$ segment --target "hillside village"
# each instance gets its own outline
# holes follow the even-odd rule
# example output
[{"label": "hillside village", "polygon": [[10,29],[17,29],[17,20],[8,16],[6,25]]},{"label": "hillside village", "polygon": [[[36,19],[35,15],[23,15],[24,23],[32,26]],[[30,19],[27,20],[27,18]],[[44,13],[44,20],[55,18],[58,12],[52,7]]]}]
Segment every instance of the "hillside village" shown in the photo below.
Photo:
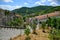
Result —
[{"label": "hillside village", "polygon": [[[48,11],[48,13],[44,13],[47,12],[47,11],[45,11],[42,13],[42,10],[41,13],[40,12],[34,13],[32,12],[32,14],[31,13],[29,14],[28,10],[26,10],[27,11],[25,15],[23,15],[24,12],[22,12],[22,14],[21,13],[13,12],[8,10],[3,10],[3,9],[0,9],[0,28],[7,28],[8,29],[10,28],[10,29],[25,29],[23,30],[23,34],[21,35],[21,34],[19,34],[16,36],[10,38],[10,40],[25,40],[26,39],[26,40],[30,40],[31,39],[31,40],[50,40],[50,39],[57,40],[57,39],[60,40],[60,11],[59,10],[57,10],[58,8],[54,9],[53,12],[52,11],[50,12],[50,10]],[[22,31],[20,30],[22,34]],[[17,10],[17,9],[16,9]],[[13,11],[14,11],[14,10]],[[13,34],[13,33],[12,33]],[[54,34],[54,35],[53,34]],[[52,38],[51,38],[52,37]],[[26,38],[27,38],[27,39]]]},{"label": "hillside village", "polygon": [[[9,28],[11,26],[7,25],[7,21],[8,22],[12,20],[15,20],[17,18],[21,18],[22,16],[16,13],[11,13],[13,12],[6,11],[2,9],[0,9],[0,27],[8,27]],[[7,14],[6,15],[6,13],[7,13]]]},{"label": "hillside village", "polygon": [[[20,14],[11,12],[8,13],[8,15],[5,15],[5,11],[2,9],[0,9],[0,26],[6,26],[4,27],[8,26],[7,23],[8,22],[12,20],[15,20],[17,18],[23,18]],[[53,17],[60,18],[60,11],[56,11],[48,14],[40,15],[30,18],[23,19],[26,20],[23,22],[29,23],[34,21],[32,20],[37,20],[38,24],[40,22],[46,21],[48,17]],[[8,11],[7,10],[7,12],[8,12]]]},{"label": "hillside village", "polygon": [[[53,30],[52,32],[54,32],[54,33],[52,33],[52,35],[48,33],[50,33],[51,30],[52,29],[54,30],[55,29],[50,27],[51,25],[49,25],[49,28],[44,28],[42,27],[43,25],[42,24],[43,22],[46,22],[48,19],[49,16],[50,18],[60,18],[60,11],[56,11],[52,13],[46,14],[44,15],[35,16],[35,17],[30,18],[26,21],[27,24],[30,25],[31,22],[31,25],[34,24],[34,20],[38,21],[36,23],[38,26],[37,27],[38,29],[35,30],[36,33],[35,33],[35,36],[33,32],[30,33],[29,36],[31,39],[28,40],[60,40],[60,36],[58,38],[54,38],[54,35],[57,35],[55,33]],[[19,35],[15,37],[10,39],[10,40],[25,40],[25,38],[27,37],[27,34]],[[46,26],[48,26],[47,24]],[[38,28],[39,26],[40,28]],[[45,27],[45,24],[44,24]],[[51,39],[50,39],[51,36]],[[45,30],[43,31],[43,30]],[[27,26],[28,27],[28,26]],[[42,27],[42,28],[41,27]],[[60,27],[59,28],[60,28]],[[57,30],[58,31],[58,30]],[[27,31],[28,32],[28,31]],[[36,34],[37,33],[37,34]],[[52,37],[53,36],[53,37]],[[52,38],[53,38],[53,39]]]},{"label": "hillside village", "polygon": [[0,0],[0,40],[60,40],[60,0]]}]

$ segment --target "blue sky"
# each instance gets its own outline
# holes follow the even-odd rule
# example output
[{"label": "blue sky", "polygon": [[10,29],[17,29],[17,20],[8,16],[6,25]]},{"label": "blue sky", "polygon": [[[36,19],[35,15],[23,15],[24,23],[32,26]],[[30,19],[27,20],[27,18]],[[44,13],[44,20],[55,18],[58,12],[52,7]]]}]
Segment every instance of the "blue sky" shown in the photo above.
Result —
[{"label": "blue sky", "polygon": [[23,7],[32,7],[36,6],[41,5],[54,6],[60,6],[60,0],[0,0],[0,8],[10,10],[12,10]]}]

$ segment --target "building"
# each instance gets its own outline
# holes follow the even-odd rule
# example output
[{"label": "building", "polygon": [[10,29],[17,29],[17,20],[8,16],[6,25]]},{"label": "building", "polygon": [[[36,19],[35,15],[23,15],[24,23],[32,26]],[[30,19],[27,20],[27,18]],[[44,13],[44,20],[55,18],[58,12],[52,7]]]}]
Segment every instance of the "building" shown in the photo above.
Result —
[{"label": "building", "polygon": [[34,19],[35,20],[37,21],[37,25],[38,24],[42,22],[45,22],[47,19],[49,17],[54,18],[52,17],[60,18],[60,11],[55,11],[55,12],[47,14],[37,16],[30,18],[28,18],[26,22],[29,23],[33,23]]},{"label": "building", "polygon": [[37,16],[34,18],[37,19],[39,21],[46,21],[48,17],[52,17],[53,19],[53,17],[60,18],[60,11],[55,11],[55,12],[43,15]]},{"label": "building", "polygon": [[16,19],[14,18],[21,18],[22,16],[16,13],[9,12],[9,15],[5,15],[5,10],[1,9],[0,10],[0,26],[4,26],[2,27],[8,26],[7,23],[8,22],[12,20],[12,21]]}]

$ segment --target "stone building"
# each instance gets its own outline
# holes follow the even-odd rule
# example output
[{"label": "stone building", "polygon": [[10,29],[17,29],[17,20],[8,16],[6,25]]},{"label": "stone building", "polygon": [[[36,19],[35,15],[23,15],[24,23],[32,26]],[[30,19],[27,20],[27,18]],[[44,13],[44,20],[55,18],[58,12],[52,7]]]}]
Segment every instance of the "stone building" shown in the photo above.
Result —
[{"label": "stone building", "polygon": [[7,26],[7,22],[8,22],[15,19],[16,18],[21,16],[18,16],[18,13],[16,16],[16,13],[9,12],[8,16],[7,14],[6,16],[5,13],[6,11],[2,9],[0,9],[0,26],[4,26],[3,27]]},{"label": "stone building", "polygon": [[41,22],[46,21],[48,17],[54,18],[52,17],[59,18],[60,18],[60,11],[55,11],[55,12],[43,15],[37,16],[34,18],[37,19],[38,23],[40,20]]},{"label": "stone building", "polygon": [[3,18],[5,17],[4,12],[4,10],[0,9],[0,26],[4,25],[3,24]]},{"label": "stone building", "polygon": [[36,16],[32,18],[27,19],[26,23],[27,22],[28,23],[32,23],[33,25],[33,21],[36,20],[37,24],[38,27],[39,25],[42,26],[40,25],[42,22],[46,22],[47,18],[49,17],[54,18],[52,17],[59,18],[60,18],[60,11],[55,11],[55,12],[47,14]]}]

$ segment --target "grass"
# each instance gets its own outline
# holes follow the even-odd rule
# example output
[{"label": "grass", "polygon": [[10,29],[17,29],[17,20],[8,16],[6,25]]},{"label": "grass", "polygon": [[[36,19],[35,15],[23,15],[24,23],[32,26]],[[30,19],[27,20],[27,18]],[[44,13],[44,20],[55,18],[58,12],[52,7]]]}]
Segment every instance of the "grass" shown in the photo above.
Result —
[{"label": "grass", "polygon": [[50,32],[49,35],[50,40],[53,40],[53,36]]},{"label": "grass", "polygon": [[59,29],[56,35],[60,37],[60,31]]},{"label": "grass", "polygon": [[60,30],[54,29],[56,30],[52,30],[55,31],[52,35],[51,33],[49,34],[50,40],[54,40],[53,38],[57,39],[56,40],[59,39],[60,40]]}]

